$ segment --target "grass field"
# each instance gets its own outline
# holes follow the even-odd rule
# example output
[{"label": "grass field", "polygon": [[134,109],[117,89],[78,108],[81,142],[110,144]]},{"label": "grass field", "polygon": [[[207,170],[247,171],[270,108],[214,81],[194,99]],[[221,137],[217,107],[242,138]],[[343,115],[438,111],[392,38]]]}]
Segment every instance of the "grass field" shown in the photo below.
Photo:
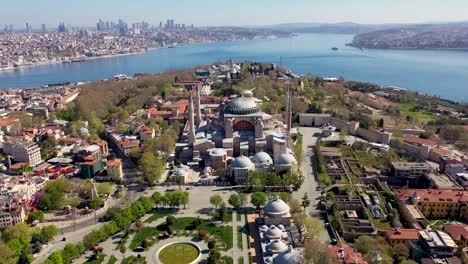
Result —
[{"label": "grass field", "polygon": [[146,223],[150,223],[155,221],[158,220],[158,219],[166,216],[170,214],[168,213],[155,213],[144,222]]},{"label": "grass field", "polygon": [[[182,217],[177,219],[173,229],[182,231],[187,230],[207,230],[210,234],[218,236],[226,245],[226,250],[227,250],[233,247],[233,233],[232,226],[218,226],[214,224],[209,221],[202,219],[200,226],[196,227],[192,223],[198,218],[192,217]],[[158,231],[162,232],[167,230],[167,226],[165,222],[156,227]]]},{"label": "grass field", "polygon": [[122,260],[121,264],[146,264],[145,257],[141,257],[139,258],[134,256],[130,256]]},{"label": "grass field", "polygon": [[232,258],[228,256],[223,256],[222,259],[224,264],[233,264],[234,262]]},{"label": "grass field", "polygon": [[242,227],[238,226],[237,235],[238,236],[237,239],[238,248],[242,249],[243,248],[242,235]]},{"label": "grass field", "polygon": [[241,221],[242,213],[238,212],[236,215],[236,219],[239,223]]},{"label": "grass field", "polygon": [[241,256],[238,260],[238,264],[244,264],[244,257]]},{"label": "grass field", "polygon": [[[220,221],[222,220],[220,216],[220,213],[218,212],[210,212],[207,214],[215,218]],[[228,212],[227,215],[226,221],[224,222],[232,222],[233,218],[233,214],[232,212]]]},{"label": "grass field", "polygon": [[83,263],[85,264],[101,264],[103,261],[105,257],[105,255],[104,254],[100,254],[100,256],[96,259],[92,260],[88,259],[88,260]]},{"label": "grass field", "polygon": [[144,228],[136,232],[129,246],[129,249],[134,250],[146,239],[151,236],[157,236],[158,232],[157,228],[153,227],[144,227]]},{"label": "grass field", "polygon": [[193,261],[198,257],[199,253],[198,249],[192,245],[181,243],[170,245],[163,249],[159,254],[159,258],[163,264],[184,264],[189,263]]},{"label": "grass field", "polygon": [[403,117],[409,116],[413,119],[417,121],[423,122],[427,122],[433,120],[434,120],[434,116],[428,113],[424,110],[417,109],[418,105],[416,102],[410,102],[408,103],[400,104],[400,111]]},{"label": "grass field", "polygon": [[107,264],[113,264],[117,263],[117,258],[116,257],[112,255],[109,260]]}]

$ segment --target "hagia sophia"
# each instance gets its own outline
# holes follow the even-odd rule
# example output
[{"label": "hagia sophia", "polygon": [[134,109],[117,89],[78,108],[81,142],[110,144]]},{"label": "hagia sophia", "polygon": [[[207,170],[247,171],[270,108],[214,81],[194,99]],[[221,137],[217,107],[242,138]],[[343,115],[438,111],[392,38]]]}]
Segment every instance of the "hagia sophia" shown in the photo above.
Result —
[{"label": "hagia sophia", "polygon": [[195,170],[203,169],[205,175],[213,175],[222,176],[237,184],[245,183],[249,171],[282,173],[297,170],[297,163],[293,150],[293,137],[297,136],[297,131],[291,127],[291,105],[288,91],[286,106],[286,123],[261,110],[262,100],[255,98],[251,90],[244,90],[238,95],[232,96],[217,105],[201,105],[200,94],[201,82],[185,82],[184,86],[189,91],[188,120],[183,133],[182,142],[176,144],[175,159]]}]

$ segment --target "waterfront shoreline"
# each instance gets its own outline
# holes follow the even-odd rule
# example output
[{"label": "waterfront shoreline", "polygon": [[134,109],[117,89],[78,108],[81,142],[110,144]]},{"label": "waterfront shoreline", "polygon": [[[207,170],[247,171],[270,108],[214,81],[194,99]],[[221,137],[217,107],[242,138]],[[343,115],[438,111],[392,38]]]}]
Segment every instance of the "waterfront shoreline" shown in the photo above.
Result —
[{"label": "waterfront shoreline", "polygon": [[295,36],[293,35],[289,36],[271,36],[259,38],[245,39],[219,40],[221,41],[197,41],[189,43],[175,43],[164,46],[156,47],[151,47],[147,48],[143,51],[123,53],[121,54],[110,54],[99,56],[86,57],[80,58],[83,61],[69,61],[71,62],[57,61],[43,62],[35,64],[29,65],[23,65],[15,67],[4,68],[0,68],[0,74],[10,72],[21,71],[22,69],[33,68],[57,64],[67,64],[71,63],[75,64],[92,60],[105,59],[143,54],[149,53],[149,51],[167,48],[171,47],[172,45],[179,46],[189,46],[202,44],[217,43],[225,42],[246,41],[259,40],[263,39],[265,40],[269,39],[282,38],[290,38]]}]

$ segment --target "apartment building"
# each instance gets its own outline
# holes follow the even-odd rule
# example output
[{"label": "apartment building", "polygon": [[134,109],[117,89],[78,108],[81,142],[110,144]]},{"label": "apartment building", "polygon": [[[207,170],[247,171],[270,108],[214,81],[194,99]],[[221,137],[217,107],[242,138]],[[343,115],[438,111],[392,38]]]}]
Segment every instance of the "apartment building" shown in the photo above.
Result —
[{"label": "apartment building", "polygon": [[468,191],[446,190],[424,189],[402,189],[394,191],[397,199],[409,203],[411,203],[419,208],[423,215],[427,218],[454,219],[468,220]]},{"label": "apartment building", "polygon": [[392,168],[391,173],[388,179],[390,184],[404,186],[402,185],[409,186],[417,186],[419,183],[419,181],[424,174],[429,173],[433,170],[427,163],[409,162],[392,162]]},{"label": "apartment building", "polygon": [[31,166],[35,166],[41,164],[43,161],[41,157],[40,147],[36,143],[32,142],[23,141],[19,142],[8,142],[4,144],[3,148],[3,152],[7,155],[11,155],[15,162],[23,162],[27,163]]}]

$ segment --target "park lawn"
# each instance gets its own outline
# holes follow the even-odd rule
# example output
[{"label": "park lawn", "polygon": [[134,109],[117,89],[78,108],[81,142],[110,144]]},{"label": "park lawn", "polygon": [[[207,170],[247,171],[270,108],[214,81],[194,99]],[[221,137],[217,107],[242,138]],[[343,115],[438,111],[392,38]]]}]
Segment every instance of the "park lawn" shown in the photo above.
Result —
[{"label": "park lawn", "polygon": [[188,244],[174,244],[169,246],[168,246],[162,250],[159,254],[160,261],[164,264],[183,264],[190,263],[197,259],[199,252],[197,248],[192,245]]},{"label": "park lawn", "polygon": [[237,234],[238,238],[237,236],[238,247],[239,249],[243,249],[242,234],[242,227],[238,226]]},{"label": "park lawn", "polygon": [[88,264],[101,264],[104,260],[105,256],[104,254],[100,254],[100,256],[96,259],[92,260],[88,259],[88,260],[83,263],[86,264],[84,263]]},{"label": "park lawn", "polygon": [[145,257],[141,257],[139,258],[135,256],[130,256],[122,260],[121,264],[146,264]]},{"label": "park lawn", "polygon": [[238,264],[244,264],[244,257],[241,256],[238,260]]},{"label": "park lawn", "polygon": [[238,212],[237,211],[236,217],[238,222],[240,222],[241,221],[242,213]]},{"label": "park lawn", "polygon": [[[192,217],[182,217],[180,218],[176,218],[176,222],[173,226],[175,230],[185,231],[183,230],[207,230],[210,234],[218,236],[226,245],[226,250],[227,250],[233,247],[233,230],[232,226],[218,226],[214,224],[207,220],[201,219],[201,224],[196,228],[192,223],[198,218]],[[165,232],[167,229],[167,223],[162,223],[156,227],[158,231]]]},{"label": "park lawn", "polygon": [[117,258],[116,257],[112,255],[109,260],[107,264],[113,264],[117,263]]},{"label": "park lawn", "polygon": [[142,229],[137,231],[134,236],[129,246],[129,249],[134,250],[145,240],[149,237],[154,235],[155,236],[157,237],[158,233],[158,231],[156,227],[145,227]]},{"label": "park lawn", "polygon": [[226,256],[224,256],[220,259],[222,259],[224,264],[233,264],[234,262],[232,258],[233,257]]},{"label": "park lawn", "polygon": [[415,102],[410,102],[406,103],[400,104],[400,111],[403,117],[409,116],[413,119],[417,121],[423,122],[427,122],[435,119],[434,116],[428,113],[424,110],[420,110],[414,109],[419,105]]},{"label": "park lawn", "polygon": [[[213,217],[220,221],[222,221],[221,217],[219,212],[209,212],[208,215]],[[232,222],[233,218],[233,214],[232,212],[228,212],[227,215],[226,221],[223,222]]]},{"label": "park lawn", "polygon": [[168,215],[170,214],[168,213],[155,213],[144,222],[146,223],[151,223],[159,219]]}]

